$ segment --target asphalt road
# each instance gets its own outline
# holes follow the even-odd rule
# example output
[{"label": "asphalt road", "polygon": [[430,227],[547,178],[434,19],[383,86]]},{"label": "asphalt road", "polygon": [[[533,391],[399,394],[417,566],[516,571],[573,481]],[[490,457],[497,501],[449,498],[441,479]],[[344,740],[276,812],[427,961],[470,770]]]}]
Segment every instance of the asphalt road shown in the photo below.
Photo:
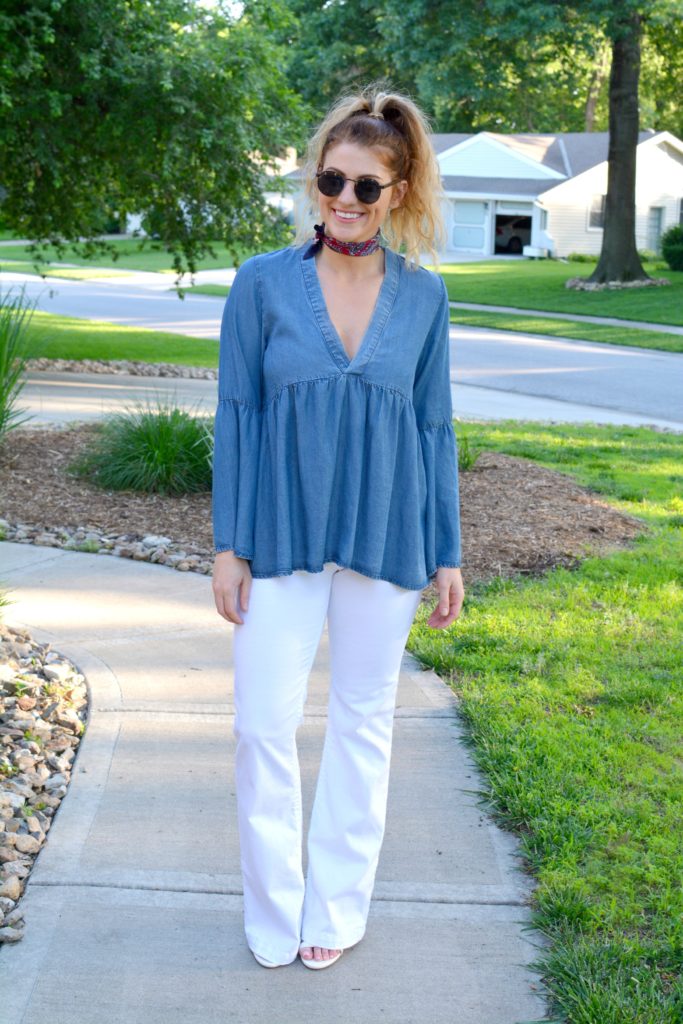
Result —
[{"label": "asphalt road", "polygon": [[[451,366],[454,389],[454,414],[465,417],[591,420],[598,422],[650,423],[683,431],[683,359],[680,354],[630,347],[560,339],[523,333],[461,326],[452,328]],[[145,327],[202,338],[218,338],[224,299],[190,295],[181,301],[172,289],[173,276],[159,282],[159,275],[140,274],[125,278],[96,279],[85,282],[53,281],[2,274],[4,283],[10,284],[12,278],[25,284],[27,296],[38,300],[38,308],[59,314]],[[32,375],[23,398],[40,413],[40,402],[60,394],[57,405],[71,405],[67,392],[71,392],[75,409],[90,386],[101,400],[108,388],[112,398],[124,382],[118,377],[105,386],[104,379],[71,381],[71,375]],[[141,389],[179,387],[191,393],[188,399],[212,403],[216,383],[154,384],[134,377],[127,382],[137,395]],[[199,273],[196,280],[229,282],[231,270]],[[49,418],[50,410],[43,404],[43,410]]]}]

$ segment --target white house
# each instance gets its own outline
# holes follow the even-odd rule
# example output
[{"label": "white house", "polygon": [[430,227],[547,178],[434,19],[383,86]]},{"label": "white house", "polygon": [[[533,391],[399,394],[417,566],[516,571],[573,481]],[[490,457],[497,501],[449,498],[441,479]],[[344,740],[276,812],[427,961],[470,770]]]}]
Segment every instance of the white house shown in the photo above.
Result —
[{"label": "white house", "polygon": [[[605,194],[607,190],[608,132],[588,132],[505,134],[484,131],[473,134],[433,134],[432,141],[441,169],[446,201],[444,210],[448,241],[440,257],[444,261],[466,254],[486,256],[502,253],[564,257],[573,252],[598,255],[601,251]],[[659,252],[662,232],[674,224],[683,224],[683,142],[667,131],[640,131],[636,167],[636,248]],[[294,170],[287,177],[297,179],[300,171]]]}]

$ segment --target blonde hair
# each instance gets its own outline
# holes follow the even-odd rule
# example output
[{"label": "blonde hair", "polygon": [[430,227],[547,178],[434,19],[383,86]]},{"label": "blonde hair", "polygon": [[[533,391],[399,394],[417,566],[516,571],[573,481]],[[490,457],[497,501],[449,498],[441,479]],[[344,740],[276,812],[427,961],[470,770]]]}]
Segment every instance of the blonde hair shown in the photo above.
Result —
[{"label": "blonde hair", "polygon": [[426,116],[409,97],[401,93],[384,91],[379,83],[371,83],[355,94],[343,95],[335,102],[310,140],[302,170],[305,195],[310,201],[302,219],[298,223],[294,245],[301,245],[311,238],[315,204],[318,193],[315,174],[322,168],[326,151],[340,142],[350,142],[369,147],[380,147],[386,151],[392,176],[408,181],[408,188],[401,205],[389,211],[381,230],[388,244],[395,249],[404,248],[407,266],[412,269],[418,268],[421,253],[428,252],[434,264],[438,264],[438,250],[443,246],[444,226],[441,206],[444,196],[439,165],[429,138],[430,126]]}]

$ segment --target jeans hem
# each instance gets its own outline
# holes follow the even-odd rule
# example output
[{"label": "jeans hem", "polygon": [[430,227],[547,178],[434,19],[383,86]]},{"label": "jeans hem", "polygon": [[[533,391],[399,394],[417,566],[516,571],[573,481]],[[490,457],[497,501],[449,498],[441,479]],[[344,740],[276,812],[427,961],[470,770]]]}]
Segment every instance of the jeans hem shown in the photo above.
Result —
[{"label": "jeans hem", "polygon": [[365,927],[359,932],[352,932],[349,937],[340,939],[337,937],[324,936],[319,936],[317,941],[313,942],[309,942],[302,939],[299,946],[317,946],[321,948],[334,949],[347,949],[355,945],[361,941],[365,934],[366,929]]}]

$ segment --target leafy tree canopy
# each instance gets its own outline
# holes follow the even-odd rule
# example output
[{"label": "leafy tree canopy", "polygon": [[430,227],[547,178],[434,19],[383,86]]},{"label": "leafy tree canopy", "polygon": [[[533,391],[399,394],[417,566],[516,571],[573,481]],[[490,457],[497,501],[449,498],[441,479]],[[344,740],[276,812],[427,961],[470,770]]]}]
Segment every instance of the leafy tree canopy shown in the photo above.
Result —
[{"label": "leafy tree canopy", "polygon": [[683,111],[679,98],[683,58],[683,2],[677,0],[547,0],[406,0],[287,0],[288,9],[299,19],[299,32],[288,37],[290,80],[319,117],[340,91],[380,77],[412,95],[431,117],[434,130],[444,132],[496,131],[522,132],[608,130],[608,94],[611,47],[621,17],[631,9],[643,15],[643,70],[640,93],[643,128],[667,129],[683,137]]},{"label": "leafy tree canopy", "polygon": [[284,226],[280,217],[264,201],[263,192],[273,185],[274,158],[291,145],[300,146],[305,107],[285,78],[283,48],[275,39],[286,35],[293,17],[278,0],[247,0],[237,17],[222,7],[206,9],[189,0],[6,0],[0,12],[0,135],[0,187],[2,219],[16,231],[36,241],[35,253],[43,252],[43,244],[87,239],[83,252],[106,249],[106,243],[92,241],[105,209],[149,215],[162,244],[173,254],[176,271],[194,270],[197,259],[211,251],[210,242],[222,238],[237,258],[239,247],[282,242]]}]

